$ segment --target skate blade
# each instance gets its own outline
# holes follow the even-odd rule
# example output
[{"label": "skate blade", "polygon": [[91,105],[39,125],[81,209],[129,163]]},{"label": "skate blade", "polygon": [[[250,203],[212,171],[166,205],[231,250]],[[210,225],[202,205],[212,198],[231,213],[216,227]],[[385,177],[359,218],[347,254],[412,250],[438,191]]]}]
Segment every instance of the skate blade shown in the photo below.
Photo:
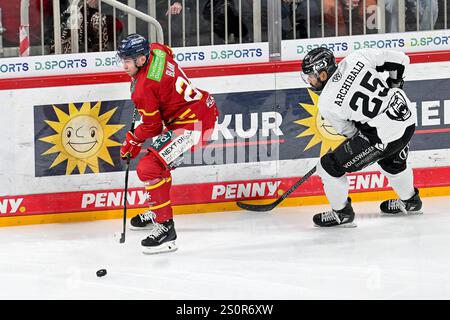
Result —
[{"label": "skate blade", "polygon": [[142,246],[142,252],[147,255],[156,254],[175,251],[179,248],[176,245],[175,241],[170,241],[156,247],[148,247]]},{"label": "skate blade", "polygon": [[380,211],[380,215],[383,216],[404,216],[419,215],[423,214],[423,211],[407,211],[407,214],[403,213],[404,212],[392,213],[388,213]]},{"label": "skate blade", "polygon": [[314,224],[314,227],[321,228],[339,228],[353,228],[357,227],[357,224],[353,222],[349,222],[351,223],[346,223],[333,226],[325,227],[324,227]]},{"label": "skate blade", "polygon": [[144,227],[135,227],[130,225],[129,228],[129,230],[135,231],[146,230],[144,231],[153,230],[154,227],[155,229],[155,226],[153,225],[148,225]]}]

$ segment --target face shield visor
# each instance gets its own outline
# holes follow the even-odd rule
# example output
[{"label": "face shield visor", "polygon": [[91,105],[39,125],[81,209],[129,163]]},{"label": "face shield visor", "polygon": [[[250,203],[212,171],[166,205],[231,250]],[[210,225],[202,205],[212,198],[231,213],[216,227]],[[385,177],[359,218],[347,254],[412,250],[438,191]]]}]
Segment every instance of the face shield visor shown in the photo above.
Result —
[{"label": "face shield visor", "polygon": [[318,80],[318,74],[317,76],[314,72],[312,73],[307,74],[302,71],[301,74],[302,79],[306,85],[307,84],[309,86],[313,86],[313,83],[316,83]]},{"label": "face shield visor", "polygon": [[324,86],[324,82],[321,81],[320,78],[319,74],[317,72],[313,71],[310,73],[305,73],[303,70],[301,73],[302,80],[310,87],[315,91],[320,91],[322,90]]},{"label": "face shield visor", "polygon": [[321,62],[320,64],[302,65],[302,69],[301,74],[302,79],[308,86],[312,86],[314,89],[320,79],[318,70],[323,67]]},{"label": "face shield visor", "polygon": [[141,54],[134,56],[127,56],[118,52],[116,54],[116,62],[119,67],[123,67],[126,64],[132,64],[137,68],[140,70],[148,61],[149,60],[149,56],[145,56],[146,58],[145,62],[140,66],[138,66],[138,64],[137,59],[145,55]]},{"label": "face shield visor", "polygon": [[117,52],[115,56],[116,64],[120,66],[122,65],[124,60],[128,58],[121,55],[121,54]]},{"label": "face shield visor", "polygon": [[306,65],[302,65],[302,69],[301,74],[302,79],[307,85],[312,87],[313,90],[317,91],[321,91],[325,85],[326,81],[324,83],[320,78],[320,74],[321,72],[326,70],[326,65],[327,67],[326,61],[324,58],[323,60],[313,63],[315,64]]}]

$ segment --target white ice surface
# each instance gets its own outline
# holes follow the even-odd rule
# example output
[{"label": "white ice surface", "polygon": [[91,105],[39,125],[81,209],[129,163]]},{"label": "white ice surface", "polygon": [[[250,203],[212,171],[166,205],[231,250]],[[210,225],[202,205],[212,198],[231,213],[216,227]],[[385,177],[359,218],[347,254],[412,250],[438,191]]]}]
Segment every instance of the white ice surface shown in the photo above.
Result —
[{"label": "white ice surface", "polygon": [[[328,209],[325,205],[283,208],[276,209],[269,213],[235,212],[175,216],[179,251],[156,255],[142,255],[139,241],[147,235],[145,231],[127,231],[126,244],[120,244],[114,240],[114,233],[121,232],[122,220],[112,220],[65,224],[53,224],[0,228],[0,299],[234,299],[450,299],[450,197],[423,198],[425,214],[417,216],[387,217],[378,216],[378,202],[354,202],[358,227],[353,229],[320,229],[312,226],[312,214]],[[109,274],[101,278],[96,277],[96,270],[106,268]]]}]

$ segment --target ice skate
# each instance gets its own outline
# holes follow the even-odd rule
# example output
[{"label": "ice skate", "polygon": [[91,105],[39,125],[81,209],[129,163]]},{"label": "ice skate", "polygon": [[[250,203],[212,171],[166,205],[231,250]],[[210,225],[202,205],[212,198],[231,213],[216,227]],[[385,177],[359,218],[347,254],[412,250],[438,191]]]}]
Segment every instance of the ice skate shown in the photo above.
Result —
[{"label": "ice skate", "polygon": [[380,210],[382,215],[390,215],[422,214],[423,212],[421,211],[422,207],[422,202],[419,196],[419,190],[415,187],[415,194],[411,198],[407,200],[395,199],[386,200],[380,204]]},{"label": "ice skate", "polygon": [[313,220],[316,227],[356,227],[357,225],[353,222],[355,214],[351,205],[351,200],[349,197],[346,207],[340,210],[332,210],[314,215]]},{"label": "ice skate", "polygon": [[141,214],[139,214],[134,217],[130,219],[130,225],[129,229],[134,231],[139,230],[152,230],[155,226],[155,221],[154,223],[155,216],[156,218],[155,213],[150,210],[147,211]]},{"label": "ice skate", "polygon": [[177,235],[174,227],[174,223],[172,219],[162,223],[155,223],[154,228],[149,236],[141,242],[142,248],[144,254],[154,254],[158,253],[175,251],[178,249],[175,242]]}]

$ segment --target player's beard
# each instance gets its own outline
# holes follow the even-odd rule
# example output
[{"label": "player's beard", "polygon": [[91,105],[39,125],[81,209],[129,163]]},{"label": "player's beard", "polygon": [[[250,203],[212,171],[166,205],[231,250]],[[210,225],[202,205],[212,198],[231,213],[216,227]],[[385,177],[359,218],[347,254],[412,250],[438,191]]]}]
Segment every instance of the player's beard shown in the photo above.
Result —
[{"label": "player's beard", "polygon": [[324,82],[319,79],[318,78],[318,83],[317,81],[318,86],[315,86],[311,85],[313,89],[313,90],[318,92],[322,91],[326,83],[326,81]]}]

